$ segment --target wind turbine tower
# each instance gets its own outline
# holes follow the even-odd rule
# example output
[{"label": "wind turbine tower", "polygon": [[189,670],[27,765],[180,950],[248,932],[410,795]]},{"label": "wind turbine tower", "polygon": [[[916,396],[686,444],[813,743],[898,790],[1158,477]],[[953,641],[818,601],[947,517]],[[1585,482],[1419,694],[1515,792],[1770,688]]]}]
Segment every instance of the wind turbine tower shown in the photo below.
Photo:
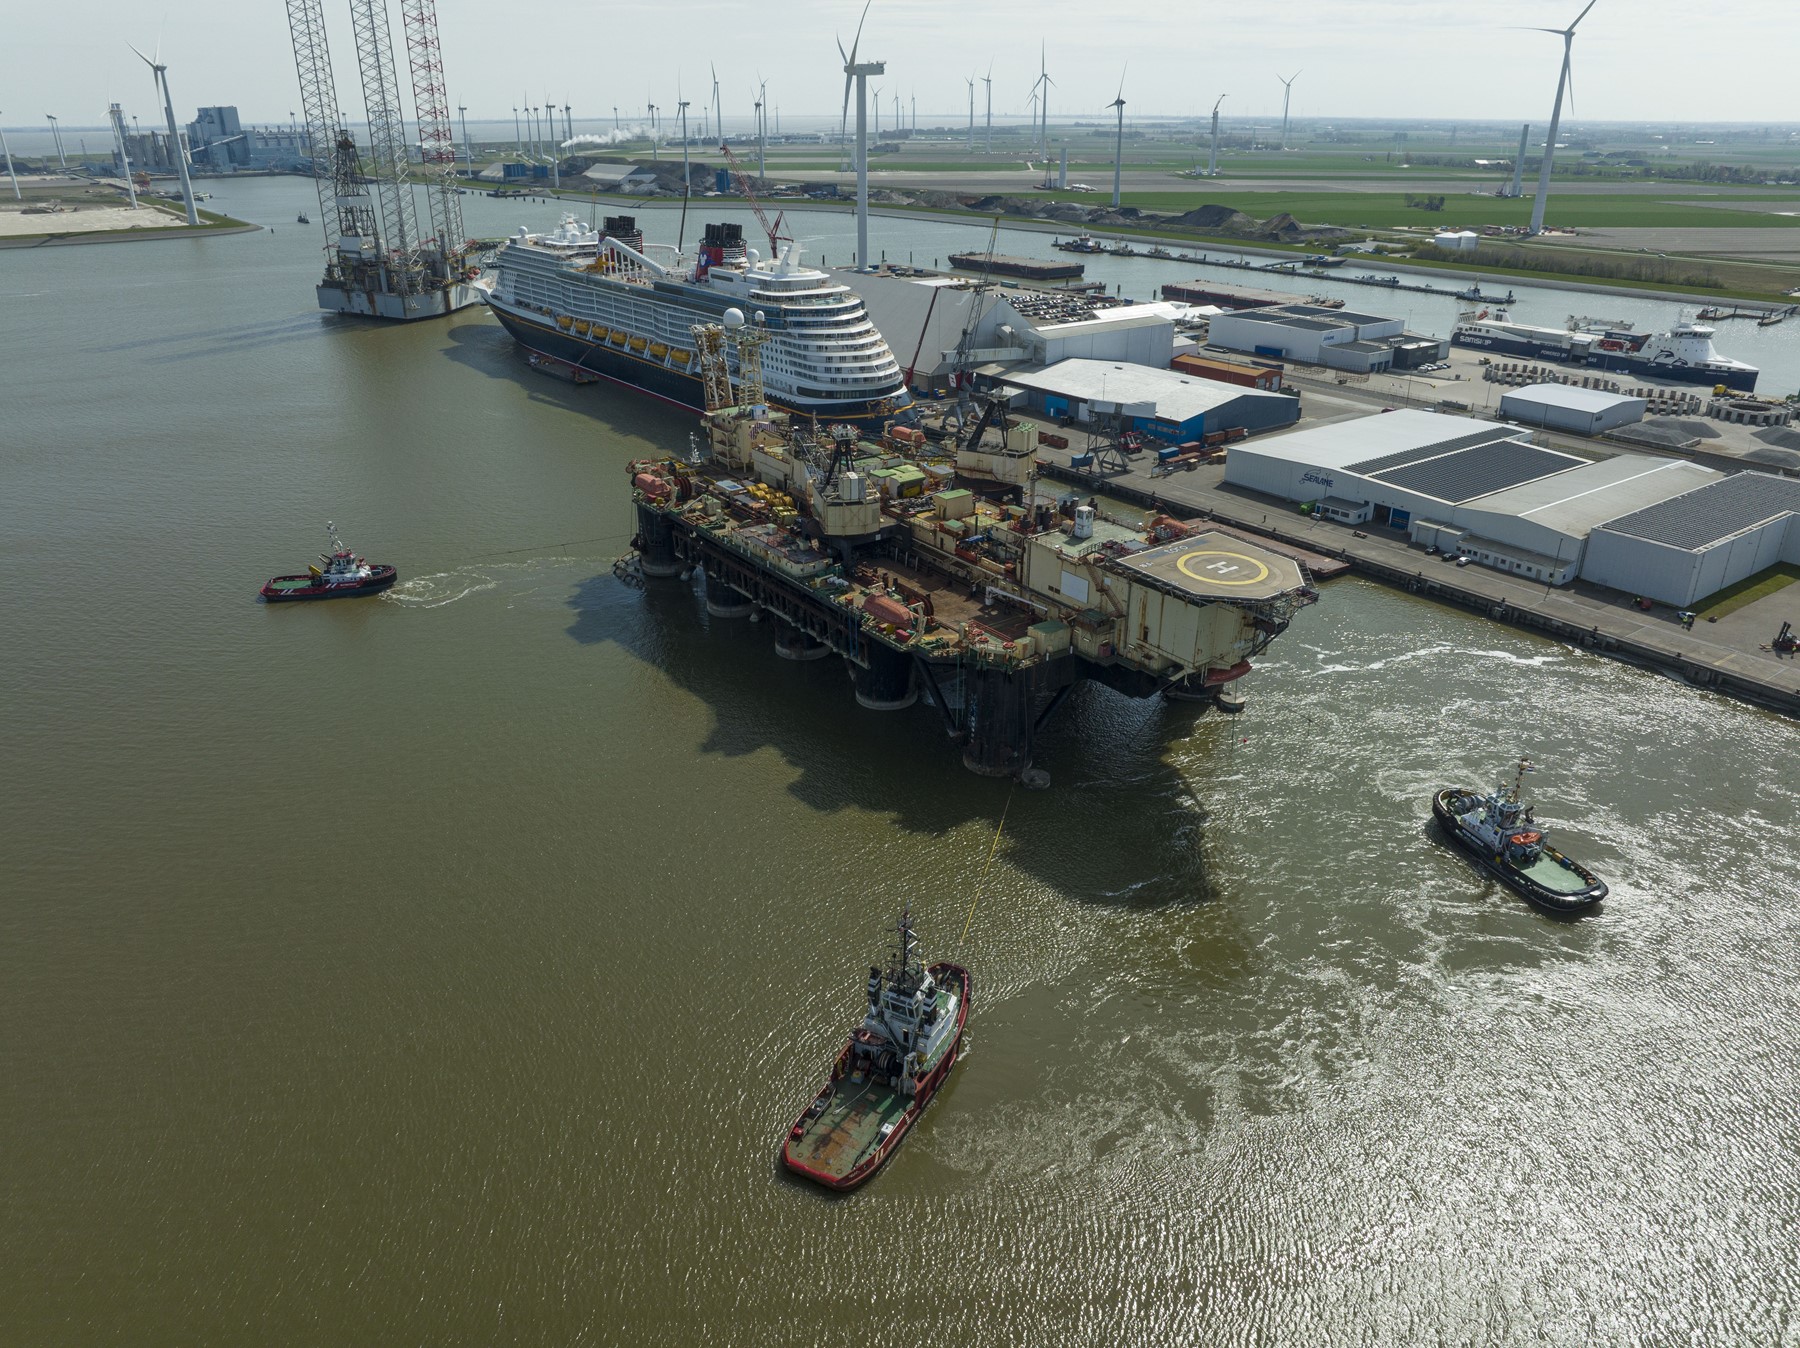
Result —
[{"label": "wind turbine tower", "polygon": [[1289,106],[1291,99],[1291,86],[1303,72],[1297,71],[1295,76],[1284,79],[1278,76],[1284,86],[1283,118],[1280,147],[1284,151],[1288,149]]},{"label": "wind turbine tower", "polygon": [[969,106],[967,136],[967,150],[972,154],[974,142],[975,112],[975,86],[977,81],[973,76],[966,79],[969,96]]},{"label": "wind turbine tower", "polygon": [[988,74],[983,77],[983,82],[986,87],[986,116],[985,139],[985,153],[992,155],[992,61],[990,67]]},{"label": "wind turbine tower", "polygon": [[1043,43],[1041,43],[1040,58],[1040,77],[1033,90],[1041,88],[1039,95],[1039,114],[1041,121],[1039,140],[1040,153],[1047,156],[1049,144],[1048,137],[1048,92],[1055,82],[1048,76]]},{"label": "wind turbine tower", "polygon": [[868,244],[867,80],[869,76],[885,74],[885,61],[858,61],[861,33],[871,0],[867,0],[849,54],[844,53],[840,39],[838,45],[846,79],[841,124],[846,121],[853,85],[857,104],[856,160],[857,188],[856,206],[857,234],[856,266],[861,270],[870,269]]},{"label": "wind turbine tower", "polygon": [[166,66],[160,63],[160,43],[157,49],[157,59],[146,57],[134,47],[130,48],[151,68],[154,82],[163,99],[166,123],[168,130],[171,156],[177,166],[183,190],[187,222],[191,225],[199,225],[187,159],[187,153],[178,131],[166,77]]},{"label": "wind turbine tower", "polygon": [[1523,124],[1520,141],[1510,185],[1505,195],[1510,198],[1516,199],[1522,196],[1522,177],[1525,157],[1528,150],[1529,124]]},{"label": "wind turbine tower", "polygon": [[1535,235],[1542,232],[1565,87],[1569,88],[1571,107],[1573,106],[1572,79],[1572,42],[1576,27],[1593,7],[1597,0],[1589,0],[1588,4],[1566,29],[1531,29],[1555,34],[1563,37],[1564,53],[1545,147],[1540,169],[1540,175],[1528,233]]},{"label": "wind turbine tower", "polygon": [[134,183],[133,184],[121,109],[119,104],[115,102],[109,105],[108,115],[114,133],[116,148],[122,175],[126,183],[131,208],[135,210],[138,206]]},{"label": "wind turbine tower", "polygon": [[720,87],[716,72],[716,65],[709,63],[712,85],[713,123],[717,131],[717,137],[722,143],[725,138],[722,115],[722,105],[720,99]]},{"label": "wind turbine tower", "polygon": [[1208,170],[1208,177],[1217,177],[1217,161],[1220,131],[1220,106],[1227,95],[1222,93],[1215,102],[1211,118],[1211,145]]},{"label": "wind turbine tower", "polygon": [[51,127],[56,148],[58,154],[60,167],[66,171],[67,166],[62,143],[60,137],[59,119],[55,115],[45,114]]},{"label": "wind turbine tower", "polygon": [[1121,204],[1123,111],[1127,103],[1122,96],[1124,72],[1122,71],[1118,93],[1113,103],[1109,104],[1116,112],[1115,166],[1112,199],[1112,205],[1116,210]]},{"label": "wind turbine tower", "polygon": [[4,157],[9,178],[12,185],[16,200],[22,200],[22,194],[10,154],[10,149],[5,140],[3,129],[0,129],[0,157]]}]

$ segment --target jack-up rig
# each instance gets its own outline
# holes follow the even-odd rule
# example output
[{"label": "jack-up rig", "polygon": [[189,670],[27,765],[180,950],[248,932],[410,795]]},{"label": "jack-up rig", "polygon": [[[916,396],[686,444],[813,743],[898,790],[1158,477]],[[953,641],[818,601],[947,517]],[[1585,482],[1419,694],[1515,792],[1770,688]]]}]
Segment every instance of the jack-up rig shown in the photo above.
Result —
[{"label": "jack-up rig", "polygon": [[407,137],[385,0],[349,0],[370,138],[368,169],[338,107],[321,0],[286,0],[326,250],[325,274],[316,291],[321,310],[402,321],[445,315],[480,301],[479,270],[472,266],[454,175],[455,151],[433,0],[401,0],[432,233],[421,236],[409,171]]},{"label": "jack-up rig", "polygon": [[1080,680],[1093,680],[1125,694],[1242,705],[1232,686],[1317,592],[1302,564],[1226,533],[1154,515],[1141,523],[1105,518],[1092,502],[1037,495],[1035,425],[1009,416],[1006,395],[986,395],[979,413],[936,442],[918,428],[891,424],[875,439],[843,424],[820,428],[768,409],[760,387],[761,326],[731,310],[725,325],[694,328],[708,409],[691,455],[630,464],[637,533],[618,573],[633,584],[703,573],[708,612],[719,619],[763,613],[774,621],[776,653],[798,661],[837,655],[846,662],[862,707],[901,710],[925,692],[969,770],[1042,786],[1048,777],[1031,763],[1033,739]]}]

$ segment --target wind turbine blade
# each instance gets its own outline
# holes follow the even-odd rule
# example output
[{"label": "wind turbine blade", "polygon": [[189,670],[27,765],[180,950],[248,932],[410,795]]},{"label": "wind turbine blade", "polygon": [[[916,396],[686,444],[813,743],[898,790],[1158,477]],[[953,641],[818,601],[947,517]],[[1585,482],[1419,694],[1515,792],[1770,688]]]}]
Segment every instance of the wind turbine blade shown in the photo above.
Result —
[{"label": "wind turbine blade", "polygon": [[1570,25],[1568,31],[1572,33],[1576,26],[1582,21],[1597,2],[1597,0],[1589,0],[1588,4]]},{"label": "wind turbine blade", "polygon": [[1565,35],[1565,30],[1542,27],[1512,26],[1506,26],[1513,31],[1536,31],[1550,33],[1560,36]]},{"label": "wind turbine blade", "polygon": [[1122,98],[1123,84],[1126,72],[1128,71],[1128,62],[1122,67],[1121,74],[1121,78],[1116,97],[1119,102],[1123,102]]},{"label": "wind turbine blade", "polygon": [[1572,64],[1571,53],[1566,49],[1563,70],[1563,75],[1568,84],[1569,107],[1572,116],[1575,111],[1575,93],[1573,83]]},{"label": "wind turbine blade", "polygon": [[865,5],[861,15],[849,58],[851,64],[854,64],[859,50],[861,32],[872,0],[865,0]]}]

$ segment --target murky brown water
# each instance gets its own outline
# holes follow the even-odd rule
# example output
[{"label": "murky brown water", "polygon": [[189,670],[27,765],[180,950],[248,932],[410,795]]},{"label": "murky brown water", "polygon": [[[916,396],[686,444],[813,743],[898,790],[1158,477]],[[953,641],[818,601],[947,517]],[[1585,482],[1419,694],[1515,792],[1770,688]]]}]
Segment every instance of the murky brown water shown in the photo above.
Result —
[{"label": "murky brown water", "polygon": [[[1274,649],[1236,720],[1082,691],[1042,745],[1053,789],[1019,794],[963,772],[925,707],[886,717],[858,709],[840,668],[776,660],[766,628],[711,620],[683,589],[622,590],[608,569],[630,530],[622,464],[687,436],[678,414],[532,375],[483,316],[402,331],[335,325],[311,313],[312,233],[280,223],[276,236],[0,255],[0,566],[0,1195],[0,1342],[27,1344],[458,1343],[1778,1343],[1798,1332],[1797,793],[1794,724],[1376,587],[1338,582]],[[968,1055],[895,1163],[857,1196],[833,1200],[776,1173],[776,1142],[842,1042],[885,921],[910,897],[933,956],[963,959],[977,979]],[[1520,749],[1538,757],[1540,814],[1615,887],[1604,914],[1572,926],[1538,917],[1434,841],[1425,821],[1434,785],[1493,776]],[[311,559],[325,517],[407,579],[385,600],[269,609],[252,601],[261,579]],[[262,182],[223,206],[285,223],[308,187]]]}]

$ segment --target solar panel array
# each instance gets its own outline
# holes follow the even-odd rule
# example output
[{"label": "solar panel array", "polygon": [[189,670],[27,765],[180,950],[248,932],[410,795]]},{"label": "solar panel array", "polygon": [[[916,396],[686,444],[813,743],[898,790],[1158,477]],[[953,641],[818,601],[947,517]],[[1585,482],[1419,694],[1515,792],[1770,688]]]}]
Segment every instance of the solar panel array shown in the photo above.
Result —
[{"label": "solar panel array", "polygon": [[1425,461],[1394,467],[1369,476],[1404,490],[1457,504],[1575,467],[1586,461],[1573,456],[1543,449],[1516,441],[1506,441],[1462,450]]},{"label": "solar panel array", "polygon": [[1367,476],[1375,475],[1386,469],[1452,452],[1457,450],[1517,437],[1523,433],[1518,428],[1488,426],[1478,431],[1449,439],[1388,454],[1348,465],[1347,471]]},{"label": "solar panel array", "polygon": [[1759,473],[1739,473],[1600,525],[1607,531],[1690,550],[1700,548],[1733,535],[1783,512],[1800,513],[1800,482]]}]

